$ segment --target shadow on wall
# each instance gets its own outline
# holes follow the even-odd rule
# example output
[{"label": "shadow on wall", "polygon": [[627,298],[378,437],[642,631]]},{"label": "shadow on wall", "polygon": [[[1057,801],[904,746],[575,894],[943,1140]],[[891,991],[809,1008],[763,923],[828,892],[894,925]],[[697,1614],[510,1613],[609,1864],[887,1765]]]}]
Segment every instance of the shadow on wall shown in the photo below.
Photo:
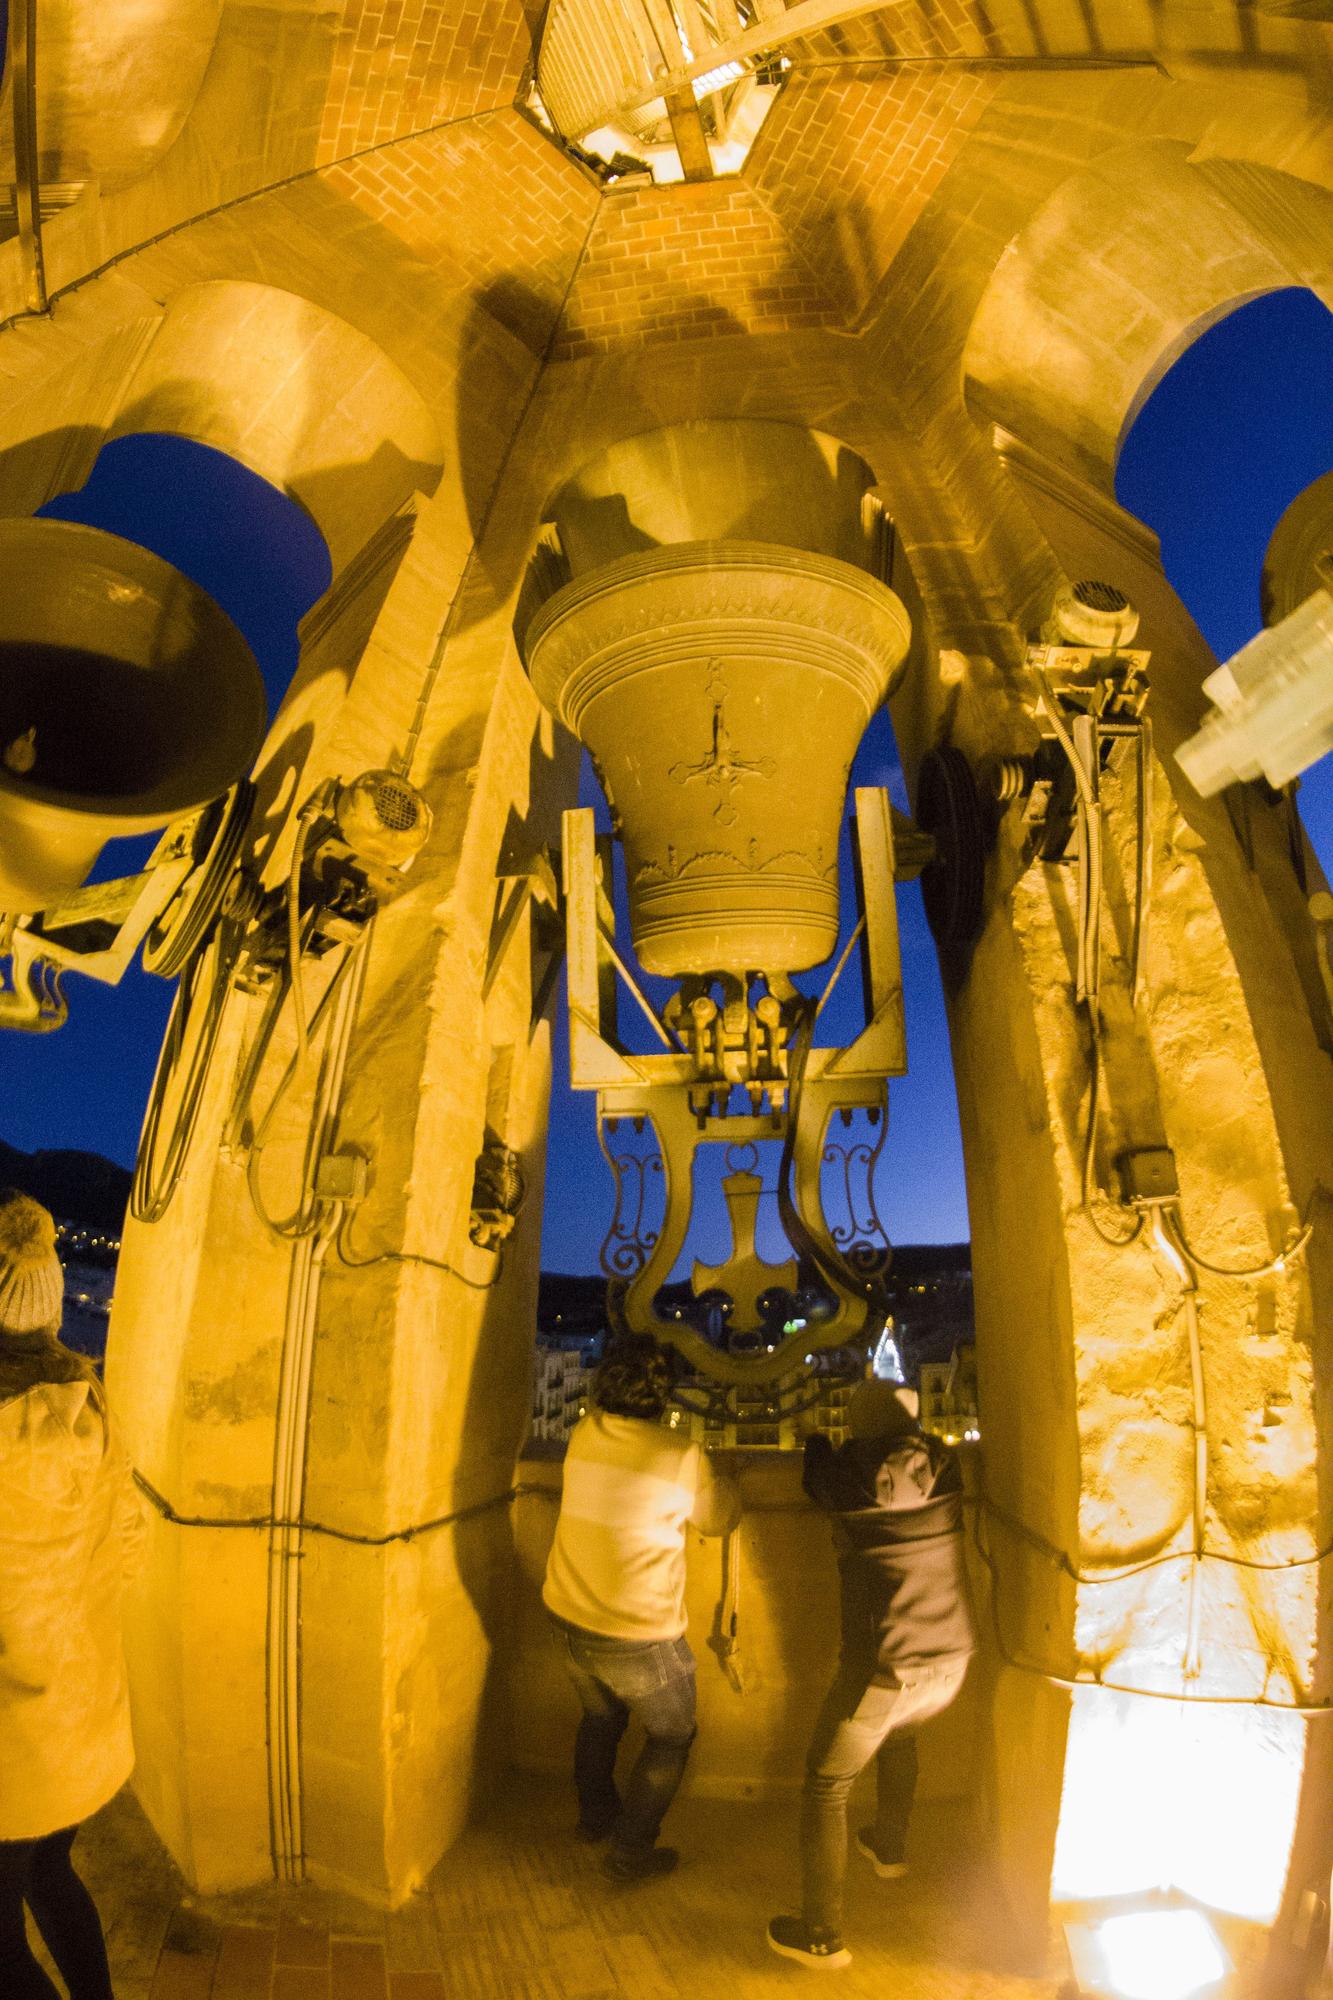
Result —
[{"label": "shadow on wall", "polygon": [[[493,516],[507,437],[498,440],[478,418],[492,380],[494,325],[513,309],[512,284],[476,296],[464,341],[456,433],[457,462],[480,574],[462,595],[454,629],[464,630],[510,599],[530,556],[537,518],[549,518],[555,493],[561,491],[561,530],[585,528],[598,545],[621,555],[696,536],[772,539],[857,560],[853,553],[828,544],[826,522],[846,518],[848,496],[858,499],[864,482],[854,452],[843,452],[835,468],[801,425],[757,418],[755,424],[785,436],[782,469],[735,464],[710,463],[703,478],[687,457],[669,456],[641,471],[636,503],[613,489],[570,499],[588,465],[665,428],[714,422],[718,416],[706,373],[685,402],[674,370],[669,399],[654,400],[652,371],[643,367],[643,348],[652,346],[654,330],[673,354],[685,343],[702,347],[750,341],[768,330],[749,328],[704,292],[682,293],[654,327],[628,331],[624,342],[589,360],[562,365],[582,371],[578,399],[553,446],[535,425],[524,437],[525,496],[535,490],[540,515]],[[690,481],[690,499],[704,524],[687,533],[653,518],[684,480]],[[772,515],[781,496],[794,520],[789,531],[774,532]],[[521,633],[531,612],[522,601],[515,624]],[[703,514],[710,485],[721,501]],[[747,504],[745,483],[758,479]]]},{"label": "shadow on wall", "polygon": [[[525,339],[534,364],[528,387],[532,389],[556,331],[556,319],[547,302],[512,273],[475,293],[459,345],[461,357],[456,406],[455,444],[457,470],[474,547],[474,561],[485,580],[485,591],[471,590],[460,604],[460,630],[474,623],[508,600],[518,583],[528,556],[535,522],[490,520],[510,449],[521,434],[526,410],[488,413],[494,397],[496,327],[524,340],[522,329],[542,325],[544,335],[538,348]],[[540,464],[544,442],[539,434],[525,441]],[[551,481],[560,477],[552,459]],[[501,415],[509,420],[502,429]]]},{"label": "shadow on wall", "polygon": [[[517,985],[532,998],[527,1024],[513,1005],[480,1026],[499,1040],[479,1052],[478,1070],[485,1096],[480,1138],[517,1151],[526,1191],[513,1232],[496,1252],[466,1251],[469,1291],[444,1299],[438,1321],[466,1387],[457,1433],[459,1444],[447,1497],[449,1506],[467,1511],[449,1533],[454,1572],[482,1642],[481,1655],[464,1672],[476,1688],[477,1729],[473,1740],[470,1807],[484,1803],[485,1788],[514,1761],[505,1690],[518,1637],[515,1594],[516,1556],[514,1505],[515,1465],[529,1427],[541,1236],[541,1201],[546,1118],[538,1096],[546,1090],[543,1051],[534,1045],[549,1014],[550,988],[545,976],[560,962],[542,944],[533,925],[528,938],[529,965]],[[512,806],[500,834],[499,864],[517,871],[557,837],[560,811],[576,797],[579,756],[570,739],[539,728],[529,743],[525,792],[515,787],[524,809]],[[487,957],[494,948],[511,885],[496,882]],[[486,1264],[493,1259],[493,1283],[483,1289]]]}]

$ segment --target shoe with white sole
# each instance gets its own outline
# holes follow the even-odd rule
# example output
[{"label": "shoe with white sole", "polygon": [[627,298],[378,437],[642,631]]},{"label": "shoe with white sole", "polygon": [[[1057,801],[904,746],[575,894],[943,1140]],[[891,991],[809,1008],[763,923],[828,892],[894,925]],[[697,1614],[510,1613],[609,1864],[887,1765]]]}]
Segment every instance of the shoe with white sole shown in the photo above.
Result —
[{"label": "shoe with white sole", "polygon": [[855,1837],[856,1848],[871,1864],[876,1874],[883,1879],[896,1879],[905,1876],[909,1871],[908,1863],[901,1855],[885,1856],[877,1849],[873,1841],[873,1829],[866,1828],[859,1831]]},{"label": "shoe with white sole", "polygon": [[852,1955],[836,1931],[810,1926],[800,1916],[777,1916],[769,1922],[766,1938],[770,1947],[777,1954],[815,1970],[841,1970],[851,1963]]}]

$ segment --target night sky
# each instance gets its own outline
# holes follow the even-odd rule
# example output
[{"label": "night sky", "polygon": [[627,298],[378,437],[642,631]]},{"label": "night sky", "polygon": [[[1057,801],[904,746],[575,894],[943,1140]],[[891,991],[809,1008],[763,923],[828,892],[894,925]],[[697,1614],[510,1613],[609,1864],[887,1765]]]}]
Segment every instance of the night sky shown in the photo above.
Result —
[{"label": "night sky", "polygon": [[[1188,349],[1145,406],[1124,448],[1118,475],[1119,498],[1159,532],[1168,571],[1220,659],[1235,651],[1258,626],[1258,578],[1263,551],[1282,508],[1307,484],[1333,465],[1333,317],[1307,292],[1273,294],[1237,311]],[[256,476],[204,447],[169,438],[140,436],[108,445],[83,491],[52,503],[43,511],[100,525],[155,549],[212,592],[253,645],[275,706],[296,664],[296,621],[328,586],[328,554],[306,515]],[[69,1024],[45,1038],[0,1032],[0,1137],[21,1148],[79,1147],[131,1164],[172,987],[134,969],[116,990],[71,976]],[[948,1039],[933,948],[914,884],[899,891],[911,1074],[891,1087],[890,1135],[877,1189],[882,1214],[897,1241],[957,1241],[969,1235]],[[562,1000],[558,1025],[543,1260],[551,1269],[592,1270],[611,1211],[611,1184],[594,1137],[593,1102],[563,1084],[566,1060]],[[886,715],[867,731],[852,782],[888,785],[900,807],[907,805]],[[1302,808],[1325,867],[1333,870],[1333,776],[1327,759],[1302,781]],[[719,1262],[728,1246],[719,1202],[701,1188],[700,1221],[686,1253]],[[853,965],[820,1024],[834,1041],[854,1033],[858,982]],[[97,874],[127,873],[152,846],[150,841],[109,845]],[[785,1253],[761,1218],[760,1250],[773,1259]],[[605,810],[586,764],[581,799]],[[850,902],[850,871],[844,867],[844,907]],[[801,982],[816,991],[823,980],[815,973]]]}]

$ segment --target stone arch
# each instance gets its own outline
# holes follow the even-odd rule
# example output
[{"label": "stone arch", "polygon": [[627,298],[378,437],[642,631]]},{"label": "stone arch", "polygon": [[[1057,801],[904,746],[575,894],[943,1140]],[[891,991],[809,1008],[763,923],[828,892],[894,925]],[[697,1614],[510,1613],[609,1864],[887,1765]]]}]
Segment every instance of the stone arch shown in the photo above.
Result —
[{"label": "stone arch", "polygon": [[[95,0],[57,0],[42,7],[36,81],[41,181],[68,189],[94,180],[105,191],[141,178],[174,145],[196,100],[212,55],[223,12],[223,0],[118,0],[110,8]],[[6,76],[0,94],[0,182],[14,183],[13,76]]]},{"label": "stone arch", "polygon": [[1179,355],[1213,323],[1262,293],[1299,284],[1333,299],[1333,192],[1274,169],[1232,159],[1192,160],[1185,142],[1162,140],[1112,151],[1064,183],[1005,249],[980,300],[964,351],[964,387],[971,412],[1109,495],[1119,448],[1142,404]]},{"label": "stone arch", "polygon": [[123,391],[105,438],[152,430],[182,436],[227,453],[296,499],[314,519],[329,548],[335,577],[415,490],[434,491],[445,457],[435,420],[415,388],[369,336],[307,299],[278,288],[242,280],[207,280],[176,291]]}]

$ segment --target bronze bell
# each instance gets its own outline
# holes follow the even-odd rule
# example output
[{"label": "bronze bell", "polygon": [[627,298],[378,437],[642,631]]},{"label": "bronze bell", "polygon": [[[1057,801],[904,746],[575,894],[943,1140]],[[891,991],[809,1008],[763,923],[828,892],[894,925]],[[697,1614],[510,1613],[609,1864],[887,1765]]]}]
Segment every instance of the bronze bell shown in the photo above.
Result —
[{"label": "bronze bell", "polygon": [[627,865],[633,943],[645,971],[668,976],[794,972],[824,961],[837,944],[838,840],[850,766],[866,724],[905,666],[911,634],[907,611],[886,583],[893,545],[870,466],[841,440],[767,418],[694,419],[617,439],[580,467],[552,496],[515,626],[539,698],[588,746],[607,792]]},{"label": "bronze bell", "polygon": [[236,626],[205,591],[160,557],[129,541],[88,525],[33,518],[0,521],[0,915],[48,910],[85,879],[106,839],[153,831],[221,793],[250,767],[263,738],[268,707],[258,665]]},{"label": "bronze bell", "polygon": [[590,750],[608,795],[626,856],[633,944],[646,972],[663,975],[800,971],[828,959],[838,938],[838,835],[851,763],[865,727],[908,654],[911,624],[902,603],[884,584],[849,562],[776,544],[730,540],[677,543],[623,556],[569,582],[547,601],[526,632],[525,656],[537,695]]}]

